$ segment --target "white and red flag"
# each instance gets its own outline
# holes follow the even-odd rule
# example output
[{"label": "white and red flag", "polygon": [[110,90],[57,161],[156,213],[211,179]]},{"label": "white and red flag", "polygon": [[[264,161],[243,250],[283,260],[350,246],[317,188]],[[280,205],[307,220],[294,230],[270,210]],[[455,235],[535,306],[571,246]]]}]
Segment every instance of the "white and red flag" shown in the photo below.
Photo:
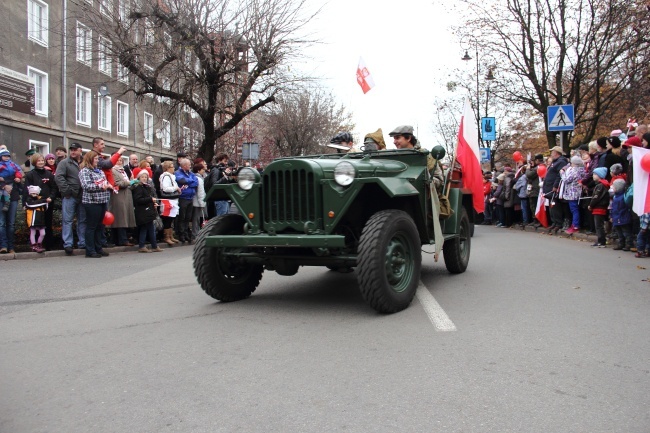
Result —
[{"label": "white and red flag", "polygon": [[645,155],[646,161],[650,156],[650,149],[633,146],[632,148],[633,170],[633,205],[632,210],[639,216],[650,211],[650,173],[643,168],[642,161]]},{"label": "white and red flag", "polygon": [[456,159],[460,163],[462,170],[463,187],[471,191],[473,198],[473,206],[476,212],[480,213],[484,211],[483,180],[482,169],[480,163],[480,153],[478,143],[478,130],[474,115],[469,101],[466,98],[460,124],[458,135],[458,143],[456,151]]},{"label": "white and red flag", "polygon": [[173,200],[167,199],[158,199],[160,215],[166,217],[176,217],[179,211],[178,200],[174,199]]},{"label": "white and red flag", "polygon": [[358,66],[356,74],[358,83],[361,87],[364,94],[365,94],[375,86],[375,83],[362,58],[360,57]]},{"label": "white and red flag", "polygon": [[536,207],[535,212],[535,216],[542,226],[546,228],[549,227],[548,220],[545,203],[546,203],[546,199],[542,191],[540,190]]}]

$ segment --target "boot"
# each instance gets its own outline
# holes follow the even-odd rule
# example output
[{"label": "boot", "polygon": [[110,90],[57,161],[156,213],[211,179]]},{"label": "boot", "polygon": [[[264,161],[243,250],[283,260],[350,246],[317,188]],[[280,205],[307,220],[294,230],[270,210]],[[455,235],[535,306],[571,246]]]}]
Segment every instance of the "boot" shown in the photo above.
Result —
[{"label": "boot", "polygon": [[163,241],[165,243],[169,246],[172,247],[176,244],[174,242],[172,239],[172,229],[170,228],[168,229],[164,229],[163,234],[164,234]]},{"label": "boot", "polygon": [[174,237],[174,231],[173,229],[169,229],[170,231],[170,239],[171,239],[173,243],[180,243],[180,241]]},{"label": "boot", "polygon": [[152,247],[151,252],[163,252],[164,250],[158,246],[155,247],[157,248],[153,248]]}]

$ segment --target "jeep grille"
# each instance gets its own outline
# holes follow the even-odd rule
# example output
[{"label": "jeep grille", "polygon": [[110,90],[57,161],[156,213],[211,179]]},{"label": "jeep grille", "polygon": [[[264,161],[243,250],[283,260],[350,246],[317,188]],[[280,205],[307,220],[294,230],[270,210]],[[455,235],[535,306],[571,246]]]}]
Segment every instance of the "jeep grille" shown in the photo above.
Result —
[{"label": "jeep grille", "polygon": [[317,218],[316,192],[313,172],[303,168],[286,169],[263,173],[263,211],[265,227],[273,227],[277,232],[290,227],[298,231],[304,231],[304,223],[308,221],[315,222]]}]

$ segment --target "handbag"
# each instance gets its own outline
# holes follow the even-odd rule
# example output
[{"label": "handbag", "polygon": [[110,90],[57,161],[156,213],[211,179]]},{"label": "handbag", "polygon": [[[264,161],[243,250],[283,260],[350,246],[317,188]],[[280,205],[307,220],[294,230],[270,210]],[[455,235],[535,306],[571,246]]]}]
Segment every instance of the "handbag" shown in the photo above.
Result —
[{"label": "handbag", "polygon": [[165,192],[162,188],[162,177],[161,175],[160,185],[161,183],[160,194],[161,198],[168,199],[176,199],[180,197],[180,193],[177,191],[172,192],[172,193]]},{"label": "handbag", "polygon": [[154,227],[156,232],[163,230],[164,226],[163,227],[163,222],[160,215],[158,214],[153,222],[154,222]]}]

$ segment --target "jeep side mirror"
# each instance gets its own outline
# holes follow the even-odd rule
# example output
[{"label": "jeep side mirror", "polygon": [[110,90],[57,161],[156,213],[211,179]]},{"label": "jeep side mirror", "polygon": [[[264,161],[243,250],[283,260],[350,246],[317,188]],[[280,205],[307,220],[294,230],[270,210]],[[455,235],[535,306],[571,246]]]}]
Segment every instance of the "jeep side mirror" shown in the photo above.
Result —
[{"label": "jeep side mirror", "polygon": [[439,161],[443,159],[446,154],[446,150],[441,145],[437,145],[431,150],[431,154],[433,158]]}]

